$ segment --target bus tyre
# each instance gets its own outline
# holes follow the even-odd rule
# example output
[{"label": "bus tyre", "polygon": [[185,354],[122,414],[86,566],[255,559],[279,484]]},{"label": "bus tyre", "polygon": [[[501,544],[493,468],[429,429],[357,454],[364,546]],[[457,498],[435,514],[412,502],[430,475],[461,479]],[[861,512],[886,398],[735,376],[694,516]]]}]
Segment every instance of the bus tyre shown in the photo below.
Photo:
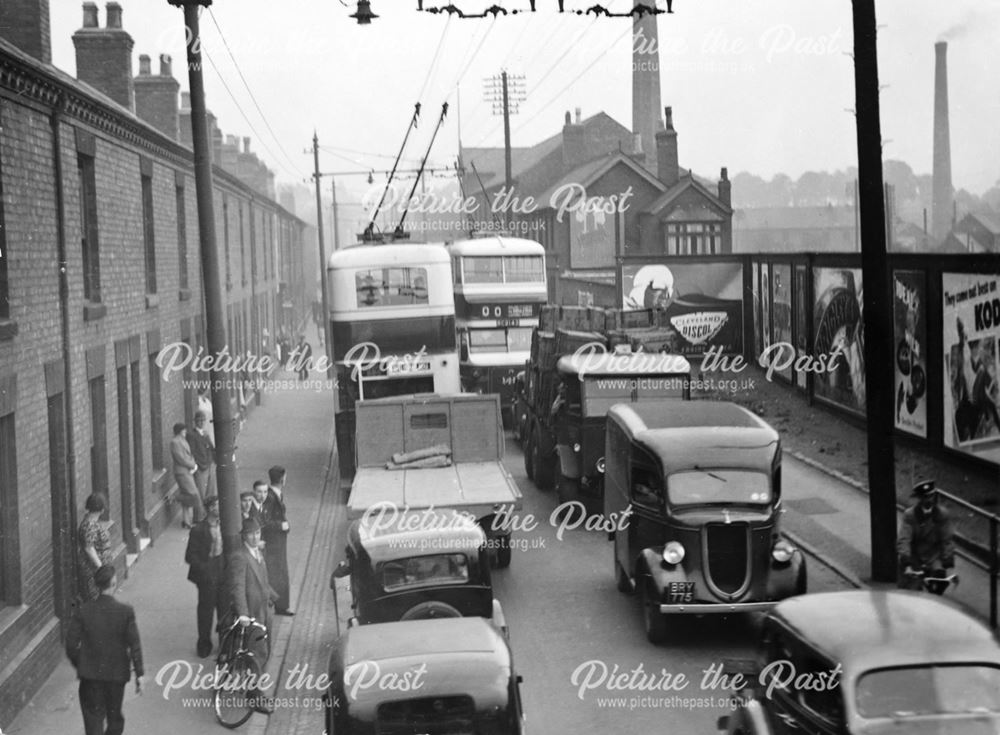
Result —
[{"label": "bus tyre", "polygon": [[659,611],[659,602],[653,588],[652,579],[648,577],[641,582],[641,600],[645,631],[648,640],[656,646],[666,641],[668,629],[666,615]]},{"label": "bus tyre", "polygon": [[496,537],[497,545],[495,566],[500,569],[509,567],[512,559],[512,550],[510,544],[510,535],[503,535]]},{"label": "bus tyre", "polygon": [[534,478],[533,455],[534,434],[530,427],[526,431],[523,447],[524,466],[527,477],[532,481]]}]

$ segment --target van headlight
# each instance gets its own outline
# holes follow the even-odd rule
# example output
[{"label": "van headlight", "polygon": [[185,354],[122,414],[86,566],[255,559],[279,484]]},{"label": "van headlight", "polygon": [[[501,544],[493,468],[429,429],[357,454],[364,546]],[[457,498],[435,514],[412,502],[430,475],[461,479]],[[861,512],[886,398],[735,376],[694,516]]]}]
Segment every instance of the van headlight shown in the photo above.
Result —
[{"label": "van headlight", "polygon": [[595,465],[597,470],[600,474],[604,474],[606,466],[605,459],[603,456],[596,461]]},{"label": "van headlight", "polygon": [[663,560],[668,564],[675,565],[681,562],[685,555],[685,549],[678,541],[670,541],[664,548],[662,555]]},{"label": "van headlight", "polygon": [[789,562],[795,550],[793,546],[783,539],[776,542],[772,550],[772,557],[774,561],[780,564],[785,564]]}]

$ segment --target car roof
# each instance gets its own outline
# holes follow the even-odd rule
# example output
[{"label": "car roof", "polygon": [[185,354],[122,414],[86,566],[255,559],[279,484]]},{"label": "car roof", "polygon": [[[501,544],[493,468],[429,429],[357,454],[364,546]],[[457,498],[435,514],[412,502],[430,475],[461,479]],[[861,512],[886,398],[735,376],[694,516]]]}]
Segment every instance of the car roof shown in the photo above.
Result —
[{"label": "car roof", "polygon": [[699,400],[659,400],[654,402],[616,404],[609,409],[608,418],[618,423],[634,441],[659,459],[666,473],[697,468],[758,468],[768,472],[780,445],[780,436],[770,425],[747,409],[730,402]]},{"label": "car roof", "polygon": [[621,377],[657,374],[672,374],[689,376],[691,368],[687,359],[680,355],[648,352],[616,353],[607,352],[591,354],[575,354],[563,356],[558,360],[557,369],[559,373],[576,375],[582,377],[597,375],[609,377]]},{"label": "car roof", "polygon": [[452,509],[438,509],[423,511],[407,511],[399,512],[387,507],[385,514],[381,516],[377,513],[363,517],[353,522],[349,530],[350,544],[362,547],[374,563],[423,555],[449,553],[477,553],[486,540],[485,533],[472,516]]},{"label": "car roof", "polygon": [[[512,664],[509,647],[492,623],[481,617],[463,617],[407,621],[357,626],[348,629],[335,648],[333,656],[337,658],[332,675],[341,677],[352,708],[371,709],[384,702],[438,696],[470,694],[479,708],[506,703]],[[377,670],[379,678],[412,672],[423,666],[420,683],[410,691],[381,690],[377,687],[363,688],[350,696],[353,683]]]},{"label": "car roof", "polygon": [[949,601],[924,593],[895,590],[854,590],[810,594],[791,598],[780,603],[769,613],[766,628],[777,624],[790,630],[810,645],[842,665],[846,676],[852,678],[869,669],[934,662],[987,662],[1000,665],[1000,645],[990,629]]}]

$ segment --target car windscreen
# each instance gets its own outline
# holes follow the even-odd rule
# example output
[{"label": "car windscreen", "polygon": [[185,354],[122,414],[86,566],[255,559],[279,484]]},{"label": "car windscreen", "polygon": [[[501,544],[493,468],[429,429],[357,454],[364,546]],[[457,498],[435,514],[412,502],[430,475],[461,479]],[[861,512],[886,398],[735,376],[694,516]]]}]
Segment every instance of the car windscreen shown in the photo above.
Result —
[{"label": "car windscreen", "polygon": [[1000,667],[988,664],[961,664],[957,665],[927,665],[877,670],[866,673],[858,678],[855,694],[858,714],[866,719],[917,717],[939,714],[971,714],[1000,713]]},{"label": "car windscreen", "polygon": [[675,505],[738,503],[745,504],[765,504],[771,501],[772,496],[769,476],[765,473],[738,469],[703,469],[680,471],[667,477],[667,495],[669,502]]},{"label": "car windscreen", "polygon": [[688,376],[680,375],[616,376],[612,374],[598,377],[589,375],[583,380],[583,412],[585,416],[604,416],[613,404],[636,402],[668,398],[683,398],[684,389]]},{"label": "car windscreen", "polygon": [[468,583],[470,575],[469,562],[463,553],[449,553],[421,556],[395,560],[380,564],[377,573],[382,582],[383,589],[390,592],[434,586]]}]

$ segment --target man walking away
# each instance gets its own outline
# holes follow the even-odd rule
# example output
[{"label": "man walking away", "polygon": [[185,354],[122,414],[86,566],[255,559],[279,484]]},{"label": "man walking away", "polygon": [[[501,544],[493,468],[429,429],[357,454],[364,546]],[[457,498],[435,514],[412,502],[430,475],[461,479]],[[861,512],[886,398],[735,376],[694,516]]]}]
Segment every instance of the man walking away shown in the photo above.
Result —
[{"label": "man walking away", "polygon": [[289,609],[290,600],[289,577],[287,558],[287,537],[289,529],[286,513],[284,490],[287,475],[284,467],[274,466],[268,470],[270,484],[261,512],[262,537],[265,543],[264,554],[267,565],[270,582],[278,594],[278,598],[275,604],[277,614],[290,616],[295,614]]},{"label": "man walking away", "polygon": [[186,433],[191,452],[197,466],[194,476],[196,486],[203,503],[211,495],[216,495],[214,464],[214,455],[215,449],[213,437],[207,426],[207,417],[203,411],[199,410],[195,413],[195,429]]},{"label": "man walking away", "polygon": [[124,728],[122,705],[125,686],[130,678],[130,662],[136,676],[136,692],[141,695],[144,670],[139,635],[133,608],[114,599],[113,592],[117,582],[114,566],[105,564],[94,573],[94,581],[100,592],[96,600],[85,602],[72,617],[66,640],[66,652],[79,677],[79,696],[86,735],[122,735]]},{"label": "man walking away", "polygon": [[299,335],[299,341],[293,352],[294,357],[293,366],[297,373],[298,380],[307,380],[311,367],[313,352],[310,344],[306,342],[304,335]]},{"label": "man walking away", "polygon": [[198,591],[197,618],[197,655],[202,658],[209,656],[213,649],[212,637],[213,621],[221,622],[226,611],[223,545],[220,522],[218,496],[212,495],[205,500],[206,518],[194,525],[189,537],[184,560],[190,565],[187,579],[197,585]]},{"label": "man walking away", "polygon": [[170,447],[173,466],[173,472],[178,488],[178,501],[183,505],[182,528],[191,528],[194,520],[201,520],[203,513],[201,498],[193,476],[197,469],[197,465],[192,454],[186,435],[187,429],[183,423],[176,423],[173,427],[174,435],[170,442]]}]

